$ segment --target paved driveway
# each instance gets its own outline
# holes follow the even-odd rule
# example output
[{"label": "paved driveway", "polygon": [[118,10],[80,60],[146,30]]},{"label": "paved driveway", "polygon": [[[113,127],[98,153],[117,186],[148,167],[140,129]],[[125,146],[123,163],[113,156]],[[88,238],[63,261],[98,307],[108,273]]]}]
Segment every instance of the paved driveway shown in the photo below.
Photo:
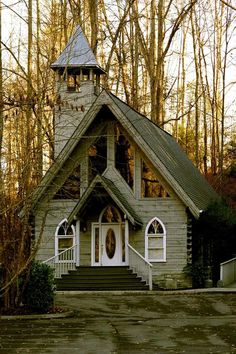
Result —
[{"label": "paved driveway", "polygon": [[76,315],[72,318],[39,320],[0,320],[0,354],[22,353],[85,354],[99,353],[103,354],[150,353],[204,353],[236,353],[236,294],[211,294],[207,293],[199,294],[128,294],[103,293],[99,294],[83,294],[57,295],[57,304],[76,311]]}]

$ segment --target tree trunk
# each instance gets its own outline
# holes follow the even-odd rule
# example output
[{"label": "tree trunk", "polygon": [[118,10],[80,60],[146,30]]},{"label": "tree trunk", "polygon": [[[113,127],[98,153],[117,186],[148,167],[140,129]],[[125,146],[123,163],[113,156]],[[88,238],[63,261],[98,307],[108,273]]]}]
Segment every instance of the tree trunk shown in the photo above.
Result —
[{"label": "tree trunk", "polygon": [[89,13],[91,28],[91,47],[96,57],[97,51],[97,44],[98,28],[98,1],[96,0],[89,0],[88,3],[89,9]]},{"label": "tree trunk", "polygon": [[3,133],[4,124],[3,109],[3,87],[2,68],[2,23],[2,1],[0,0],[0,200],[1,202],[2,188],[3,190],[2,171],[2,162],[1,164],[2,158],[2,153]]},{"label": "tree trunk", "polygon": [[155,98],[153,103],[152,114],[152,120],[158,124],[162,123],[164,119],[163,115],[164,101],[164,61],[163,52],[164,30],[164,26],[165,16],[164,18],[165,8],[164,10],[165,0],[159,0],[158,5],[158,30],[157,53],[156,74],[155,81],[154,90],[156,85],[156,93],[154,92]]}]

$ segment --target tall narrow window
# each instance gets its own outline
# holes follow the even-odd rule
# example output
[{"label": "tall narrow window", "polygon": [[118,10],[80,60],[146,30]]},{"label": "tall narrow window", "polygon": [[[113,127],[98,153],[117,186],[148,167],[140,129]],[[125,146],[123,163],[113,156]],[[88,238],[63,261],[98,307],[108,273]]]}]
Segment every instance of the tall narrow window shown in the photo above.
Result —
[{"label": "tall narrow window", "polygon": [[71,250],[67,252],[62,252],[65,251],[75,245],[75,227],[72,225],[68,225],[67,221],[63,220],[58,226],[56,231],[55,246],[55,255],[60,255],[59,257],[59,261],[63,261],[72,260],[74,259],[74,251],[72,248]]},{"label": "tall narrow window", "polygon": [[107,140],[106,136],[99,136],[89,148],[88,152],[89,158],[89,175],[90,181],[98,174],[102,174],[106,168],[107,164]]},{"label": "tall narrow window", "polygon": [[132,190],[134,186],[134,148],[123,134],[117,125],[116,130],[116,137],[115,162],[115,166],[116,168],[127,183],[130,187]]},{"label": "tall narrow window", "polygon": [[80,165],[78,165],[67,179],[60,189],[58,190],[54,196],[54,199],[79,199],[80,197],[80,174],[81,176],[80,169]]},{"label": "tall narrow window", "polygon": [[148,261],[153,262],[162,262],[166,261],[166,232],[165,228],[163,224],[158,218],[153,218],[148,224],[146,228],[145,239],[145,257]]},{"label": "tall narrow window", "polygon": [[100,253],[99,249],[100,245],[99,234],[99,227],[95,227],[95,234],[94,241],[95,257],[95,263],[99,263],[100,259]]},{"label": "tall narrow window", "polygon": [[156,173],[147,165],[145,161],[142,161],[142,179],[141,192],[141,196],[144,198],[164,198],[169,197],[168,193],[165,189],[160,182],[158,177]]}]

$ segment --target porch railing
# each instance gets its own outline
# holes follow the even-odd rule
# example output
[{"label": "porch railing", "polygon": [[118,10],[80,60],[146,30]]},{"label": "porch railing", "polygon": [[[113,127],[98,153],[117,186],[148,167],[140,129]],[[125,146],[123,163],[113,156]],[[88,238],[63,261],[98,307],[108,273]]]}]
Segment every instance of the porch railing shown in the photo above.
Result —
[{"label": "porch railing", "polygon": [[152,264],[147,261],[142,255],[129,244],[128,245],[129,265],[130,268],[136,273],[141,276],[142,276],[143,280],[145,280],[149,287],[149,290],[152,290]]},{"label": "porch railing", "polygon": [[78,245],[75,245],[61,252],[57,255],[50,258],[42,262],[49,265],[55,270],[55,278],[60,278],[62,274],[67,274],[69,270],[73,270],[76,268],[77,246]]},{"label": "porch railing", "polygon": [[226,286],[236,282],[236,257],[220,264],[220,279],[222,282],[224,287],[225,286]]}]

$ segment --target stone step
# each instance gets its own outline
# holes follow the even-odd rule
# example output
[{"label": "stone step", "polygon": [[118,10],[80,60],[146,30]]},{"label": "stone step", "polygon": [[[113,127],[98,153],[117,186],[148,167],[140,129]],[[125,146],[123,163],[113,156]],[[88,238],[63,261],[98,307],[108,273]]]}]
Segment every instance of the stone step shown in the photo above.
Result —
[{"label": "stone step", "polygon": [[78,275],[86,274],[90,275],[91,274],[103,274],[101,275],[108,274],[131,274],[133,273],[132,270],[127,267],[78,267],[74,270],[70,270],[69,273],[72,274],[80,274]]},{"label": "stone step", "polygon": [[72,284],[76,283],[83,284],[95,284],[93,283],[102,284],[120,284],[122,283],[127,284],[132,284],[142,282],[142,279],[140,278],[126,278],[110,279],[112,278],[107,279],[106,277],[98,279],[96,278],[80,278],[82,277],[74,278],[68,277],[66,278],[65,276],[58,280],[62,284]]},{"label": "stone step", "polygon": [[144,281],[134,273],[127,267],[79,267],[75,270],[69,271],[69,274],[64,274],[60,279],[56,279],[57,290],[147,290],[148,288],[145,281]]},{"label": "stone step", "polygon": [[88,291],[97,290],[148,290],[148,286],[145,284],[138,284],[134,283],[136,284],[89,284],[65,284],[57,285],[57,290],[60,291],[67,291],[65,290],[71,291],[76,290],[80,291],[84,290]]},{"label": "stone step", "polygon": [[61,280],[65,281],[68,279],[70,279],[72,281],[78,281],[76,280],[83,281],[93,281],[97,282],[102,281],[109,281],[114,282],[123,281],[135,281],[140,278],[135,275],[130,275],[106,275],[102,275],[96,276],[98,275],[93,276],[83,275],[62,275]]}]

